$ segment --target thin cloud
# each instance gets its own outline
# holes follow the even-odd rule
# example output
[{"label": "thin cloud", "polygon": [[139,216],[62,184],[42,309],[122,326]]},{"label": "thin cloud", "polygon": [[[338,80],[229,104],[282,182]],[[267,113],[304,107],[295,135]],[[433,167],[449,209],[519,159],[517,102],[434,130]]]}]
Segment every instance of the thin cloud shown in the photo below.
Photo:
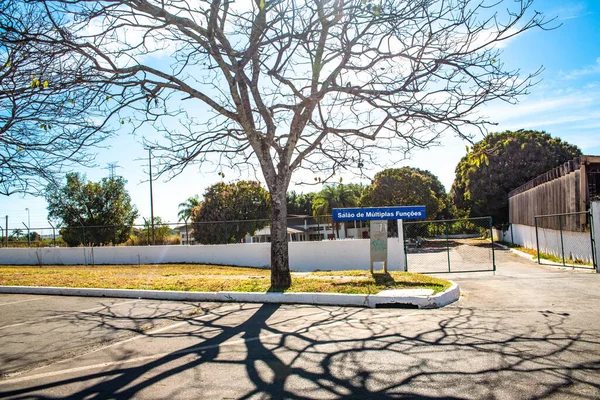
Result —
[{"label": "thin cloud", "polygon": [[534,115],[547,114],[554,114],[567,108],[575,106],[579,108],[589,106],[595,103],[597,99],[591,92],[584,95],[580,93],[572,93],[568,95],[548,97],[542,99],[538,98],[527,98],[517,105],[493,104],[485,108],[482,112],[493,120],[506,122],[516,120],[520,121],[525,118],[529,118]]},{"label": "thin cloud", "polygon": [[589,11],[588,12],[585,3],[576,3],[574,4],[568,4],[562,7],[555,9],[548,13],[550,15],[556,15],[559,21],[564,21],[579,18],[593,13]]},{"label": "thin cloud", "polygon": [[586,76],[597,74],[600,74],[600,57],[598,57],[595,64],[581,69],[571,71],[569,74],[564,75],[563,79],[570,80],[580,78]]}]

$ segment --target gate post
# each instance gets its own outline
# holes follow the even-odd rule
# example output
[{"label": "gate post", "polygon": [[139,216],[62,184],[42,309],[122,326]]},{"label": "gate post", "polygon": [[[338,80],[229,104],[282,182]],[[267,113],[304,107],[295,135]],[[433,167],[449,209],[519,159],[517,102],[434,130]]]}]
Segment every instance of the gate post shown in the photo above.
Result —
[{"label": "gate post", "polygon": [[[491,215],[489,218],[489,229],[491,237],[492,257],[493,267],[494,275],[496,271],[495,252],[494,244],[493,231],[493,223]],[[512,224],[511,226],[511,242],[512,240]],[[514,240],[513,243],[514,245]]]},{"label": "gate post", "polygon": [[408,271],[407,266],[407,260],[405,244],[404,233],[404,225],[402,220],[398,218],[397,223],[398,233],[398,237],[400,245],[400,248],[403,253],[401,256],[400,261],[401,264],[404,263],[404,265],[401,265],[401,270],[405,272],[407,272]]},{"label": "gate post", "polygon": [[561,249],[562,255],[563,267],[565,267],[566,266],[565,259],[564,243],[563,236],[563,232],[562,215],[560,215],[558,216],[559,220],[559,227],[560,233]]},{"label": "gate post", "polygon": [[539,244],[538,225],[538,217],[536,216],[534,216],[535,228],[536,240],[537,254],[538,264],[540,264],[540,248]]},{"label": "gate post", "polygon": [[409,264],[408,261],[408,255],[407,257],[408,252],[408,248],[406,242],[406,235],[407,225],[403,223],[402,224],[402,231],[403,235],[402,238],[403,242],[401,245],[403,246],[404,252],[404,271],[406,272],[410,271],[408,269]]},{"label": "gate post", "polygon": [[593,243],[592,250],[595,254],[594,253],[594,257],[596,265],[596,272],[600,274],[600,248],[597,244],[598,240],[600,240],[600,201],[592,201],[590,208],[590,230],[592,231]]},{"label": "gate post", "polygon": [[448,271],[449,272],[451,272],[450,250],[449,239],[448,227],[448,223],[446,221],[444,225],[445,227],[446,240],[447,252]]},{"label": "gate post", "polygon": [[[514,246],[515,243],[514,238],[513,228],[513,225],[514,224],[510,223],[511,238],[511,242]],[[490,221],[491,219],[493,217],[490,217]]]}]

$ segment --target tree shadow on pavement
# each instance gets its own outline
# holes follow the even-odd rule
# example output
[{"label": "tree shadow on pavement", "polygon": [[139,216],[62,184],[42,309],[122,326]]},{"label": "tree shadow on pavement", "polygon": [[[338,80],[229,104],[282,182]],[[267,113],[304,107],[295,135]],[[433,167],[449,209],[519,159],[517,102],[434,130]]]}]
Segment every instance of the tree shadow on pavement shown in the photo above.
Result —
[{"label": "tree shadow on pavement", "polygon": [[[195,339],[191,345],[158,355],[129,366],[131,354],[125,352],[112,360],[123,363],[108,371],[83,370],[76,378],[65,378],[58,373],[52,382],[24,381],[18,384],[0,383],[0,397],[20,399],[50,399],[56,396],[74,398],[117,398],[156,397],[155,389],[168,398],[189,397],[190,386],[185,384],[191,379],[199,397],[220,398],[217,387],[224,387],[237,398],[283,398],[292,399],[337,398],[384,399],[388,398],[445,399],[516,397],[536,398],[576,396],[580,398],[596,398],[600,392],[600,339],[596,332],[571,331],[565,323],[570,315],[548,312],[538,313],[530,326],[515,328],[509,318],[493,316],[467,308],[456,308],[436,311],[374,310],[272,305],[242,306],[225,312],[216,307],[208,320],[188,319],[190,329],[179,332],[148,334],[148,338]],[[173,379],[185,375],[187,380],[173,386]],[[231,319],[245,316],[241,323]]]}]

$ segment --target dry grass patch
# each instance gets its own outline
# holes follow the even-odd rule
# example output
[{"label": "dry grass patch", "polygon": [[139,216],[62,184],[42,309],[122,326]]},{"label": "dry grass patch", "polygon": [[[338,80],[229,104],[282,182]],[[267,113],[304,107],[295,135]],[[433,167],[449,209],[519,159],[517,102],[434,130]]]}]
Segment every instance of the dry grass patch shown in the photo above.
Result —
[{"label": "dry grass patch", "polygon": [[[17,286],[37,286],[128,289],[196,291],[223,291],[264,292],[277,289],[270,288],[270,270],[257,268],[183,264],[173,265],[109,266],[33,266],[29,267],[17,266],[8,266],[0,267],[0,285]],[[372,275],[367,271],[338,271],[334,272],[318,272],[307,274],[293,274],[292,285],[286,292],[318,292],[364,294],[374,294],[386,289],[425,288],[440,292],[450,287],[449,281],[424,275],[400,272],[391,272],[390,274],[376,273]]]},{"label": "dry grass patch", "polygon": [[[536,249],[526,248],[521,246],[506,242],[499,242],[508,247],[530,255],[532,256],[532,260],[536,260],[537,262],[538,253]],[[538,254],[540,258],[546,260],[559,264],[563,264],[563,258],[555,255],[542,252]],[[593,266],[593,264],[584,260],[576,258],[574,259],[568,257],[564,260],[567,265],[573,264],[577,266]]]}]

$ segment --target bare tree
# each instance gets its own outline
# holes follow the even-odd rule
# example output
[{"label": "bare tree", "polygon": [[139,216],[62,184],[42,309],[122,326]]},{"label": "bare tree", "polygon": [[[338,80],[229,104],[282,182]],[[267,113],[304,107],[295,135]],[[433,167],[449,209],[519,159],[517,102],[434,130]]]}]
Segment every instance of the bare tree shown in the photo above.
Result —
[{"label": "bare tree", "polygon": [[57,177],[62,178],[64,170],[75,165],[90,165],[95,157],[86,150],[99,144],[107,135],[104,118],[94,120],[94,111],[98,110],[98,96],[106,82],[95,82],[96,72],[87,65],[87,58],[79,56],[71,47],[58,41],[57,25],[50,22],[44,10],[15,2],[1,2],[0,7],[0,194],[27,193],[38,194],[49,183],[55,183]]},{"label": "bare tree", "polygon": [[258,166],[271,193],[272,209],[271,283],[276,287],[288,287],[290,282],[286,228],[286,193],[293,173],[302,168],[315,172],[317,181],[325,181],[341,169],[359,168],[376,161],[380,151],[404,153],[415,147],[426,147],[437,141],[443,132],[452,132],[469,140],[469,134],[484,130],[488,122],[473,113],[481,105],[496,99],[513,102],[528,91],[539,71],[525,77],[504,68],[497,44],[535,27],[546,28],[548,22],[538,13],[530,10],[531,0],[512,1],[513,9],[498,15],[502,1],[434,0],[276,0],[233,1],[225,0],[104,0],[36,0],[49,19],[56,22],[57,43],[73,49],[77,58],[87,59],[97,76],[91,82],[107,82],[106,91],[98,99],[111,98],[101,106],[114,113],[127,106],[135,128],[142,123],[152,123],[165,137],[151,144],[162,154],[161,172],[176,174],[192,163],[212,162],[241,169]]}]

